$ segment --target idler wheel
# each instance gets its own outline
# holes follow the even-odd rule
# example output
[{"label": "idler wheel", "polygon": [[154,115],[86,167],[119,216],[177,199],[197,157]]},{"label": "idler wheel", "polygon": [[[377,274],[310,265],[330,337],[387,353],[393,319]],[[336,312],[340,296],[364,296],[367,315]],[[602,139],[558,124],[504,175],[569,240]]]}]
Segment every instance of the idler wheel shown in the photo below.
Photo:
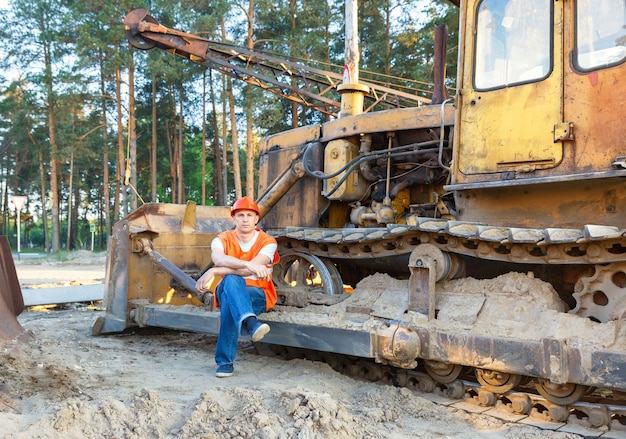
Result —
[{"label": "idler wheel", "polygon": [[539,394],[552,403],[560,405],[569,405],[577,401],[589,390],[588,386],[573,383],[559,384],[553,383],[546,379],[539,379],[535,381],[535,387]]},{"label": "idler wheel", "polygon": [[433,378],[436,381],[443,384],[447,384],[451,383],[456,380],[459,376],[462,370],[463,366],[459,365],[452,364],[434,361],[425,361],[425,369],[429,376]]},{"label": "idler wheel", "polygon": [[329,295],[343,294],[343,284],[338,270],[330,261],[308,254],[297,252],[288,252],[281,255],[281,259],[279,263],[274,266],[273,277],[274,282],[280,287],[294,287],[308,290],[314,292],[320,292]]},{"label": "idler wheel", "polygon": [[512,374],[490,370],[477,368],[475,371],[476,377],[479,383],[488,391],[498,394],[503,394],[513,389],[519,385],[522,379],[521,375]]}]

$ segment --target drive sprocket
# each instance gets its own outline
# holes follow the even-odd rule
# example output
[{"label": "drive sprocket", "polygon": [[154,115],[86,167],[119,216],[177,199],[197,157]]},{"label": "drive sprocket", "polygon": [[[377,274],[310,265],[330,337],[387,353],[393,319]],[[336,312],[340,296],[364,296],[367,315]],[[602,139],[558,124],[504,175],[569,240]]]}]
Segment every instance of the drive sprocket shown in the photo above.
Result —
[{"label": "drive sprocket", "polygon": [[590,276],[583,276],[577,280],[573,296],[576,300],[576,307],[570,312],[580,316],[587,317],[596,322],[608,322],[626,317],[626,262],[618,262],[605,265],[596,265],[594,273]]}]

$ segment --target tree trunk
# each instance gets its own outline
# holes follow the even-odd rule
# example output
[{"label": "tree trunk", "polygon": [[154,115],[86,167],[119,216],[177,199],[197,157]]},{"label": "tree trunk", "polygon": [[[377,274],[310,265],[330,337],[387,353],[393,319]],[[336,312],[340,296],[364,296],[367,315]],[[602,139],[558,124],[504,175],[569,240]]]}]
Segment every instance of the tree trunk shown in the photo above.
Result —
[{"label": "tree trunk", "polygon": [[72,222],[74,225],[71,230],[70,239],[70,243],[69,248],[73,250],[79,248],[78,245],[79,225],[78,218],[78,211],[82,201],[80,191],[80,185],[75,184],[73,189],[74,193],[73,198],[73,206],[71,210]]},{"label": "tree trunk", "polygon": [[0,154],[0,235],[8,235],[6,228],[7,222],[7,213],[8,209],[6,207],[8,199],[8,192],[5,196],[6,178],[3,176],[5,175],[4,168],[4,156]]},{"label": "tree trunk", "polygon": [[[297,31],[296,24],[296,19],[297,15],[296,8],[296,0],[290,0],[290,17],[291,19],[290,24],[290,28],[291,36],[295,37]],[[298,104],[295,102],[291,102],[291,112],[292,128],[298,128]],[[294,49],[290,41],[290,55],[294,55]],[[291,78],[291,83],[294,87],[296,84],[295,78]]]},{"label": "tree trunk", "polygon": [[177,156],[177,137],[175,134],[175,126],[174,129],[174,135],[172,135],[170,125],[169,119],[167,119],[165,124],[168,149],[169,162],[171,182],[170,188],[172,203],[177,203],[176,192],[176,180],[177,178],[175,168],[175,159]]},{"label": "tree trunk", "polygon": [[116,183],[114,206],[114,217],[116,221],[122,216],[126,216],[127,209],[126,204],[126,191],[124,183],[126,178],[125,173],[124,146],[124,130],[122,108],[121,83],[121,69],[119,65],[115,69],[116,77],[116,95],[117,117],[117,152]]},{"label": "tree trunk", "polygon": [[104,234],[100,222],[99,237],[110,236],[111,231],[110,204],[109,177],[109,151],[108,140],[107,109],[105,97],[106,93],[105,72],[103,54],[101,51],[99,56],[100,72],[100,84],[102,100],[101,99],[102,122],[104,124],[103,141],[103,190],[100,199],[103,200],[100,211],[104,217]]},{"label": "tree trunk", "polygon": [[222,159],[223,163],[222,170],[223,174],[224,194],[225,199],[223,205],[227,205],[229,197],[228,184],[228,162],[227,139],[228,126],[227,115],[227,101],[226,97],[227,89],[227,83],[225,75],[223,75],[222,86],[223,93],[222,106],[222,138],[223,150]]},{"label": "tree trunk", "polygon": [[[235,197],[238,199],[242,197],[241,174],[238,149],[238,136],[236,116],[236,110],[235,99],[232,87],[232,81],[230,77],[226,77],[226,87],[229,105],[231,128],[231,136],[233,156],[233,171],[235,190]],[[221,25],[222,37],[225,42],[227,38],[225,24],[222,20]],[[226,137],[225,135],[224,140],[226,146]]]},{"label": "tree trunk", "polygon": [[385,4],[385,72],[386,76],[391,74],[391,19],[392,7],[389,1]]},{"label": "tree trunk", "polygon": [[66,246],[66,250],[71,251],[71,237],[72,225],[73,195],[73,178],[74,156],[74,149],[75,148],[71,147],[70,154],[69,176],[68,195],[68,204],[67,227]]},{"label": "tree trunk", "polygon": [[156,96],[157,92],[156,85],[156,77],[154,73],[152,75],[152,128],[151,151],[150,161],[151,177],[151,199],[154,204],[157,200],[157,101]]},{"label": "tree trunk", "polygon": [[57,153],[56,134],[54,124],[54,119],[53,110],[50,108],[48,117],[49,125],[49,132],[51,148],[50,171],[50,185],[52,196],[51,219],[51,224],[52,228],[51,232],[52,236],[52,252],[56,252],[60,250],[60,232],[59,209],[59,196],[57,162],[55,157]]},{"label": "tree trunk", "polygon": [[7,181],[7,177],[9,172],[4,165],[5,159],[4,149],[0,149],[0,194],[3,194],[0,197],[0,209],[1,215],[0,222],[0,235],[8,235],[8,231],[7,227],[8,221],[8,192],[6,191]]},{"label": "tree trunk", "polygon": [[248,116],[246,122],[246,139],[247,143],[246,148],[246,195],[247,195],[254,199],[255,195],[254,179],[255,173],[254,163],[255,153],[255,147],[253,133],[253,115],[252,102],[251,100],[247,103],[248,109]]},{"label": "tree trunk", "polygon": [[[218,197],[218,205],[226,206],[226,185],[224,175],[225,164],[224,159],[226,155],[226,151],[222,151],[220,144],[219,125],[216,107],[215,106],[216,99],[212,75],[212,71],[210,69],[209,74],[213,116],[214,136],[214,150],[216,165],[216,170],[214,174],[215,188],[217,189]],[[223,146],[225,143],[223,140],[222,142]]]},{"label": "tree trunk", "polygon": [[232,149],[233,153],[233,170],[235,189],[235,195],[237,199],[242,198],[241,172],[238,145],[238,135],[237,126],[235,97],[232,88],[232,81],[230,77],[227,78],[228,90],[228,94],[230,117]]},{"label": "tree trunk", "polygon": [[52,229],[52,251],[56,252],[60,250],[60,236],[59,203],[58,170],[57,156],[58,150],[56,135],[55,104],[53,87],[51,54],[49,45],[43,44],[45,72],[46,90],[46,103],[48,111],[48,131],[50,146],[50,186],[52,194],[52,205],[51,209]]},{"label": "tree trunk", "polygon": [[184,91],[182,83],[181,82],[179,89],[179,113],[180,113],[178,121],[179,122],[178,129],[178,154],[176,158],[176,166],[178,178],[177,190],[178,194],[178,203],[185,204],[184,184],[183,161],[183,132],[184,120],[183,113]]},{"label": "tree trunk", "polygon": [[[249,83],[246,87],[245,98],[246,96],[246,195],[255,198],[254,181],[254,158],[255,152],[253,134],[253,100],[252,98],[253,88]],[[249,0],[247,38],[247,46],[249,50],[254,50],[254,42],[253,38],[254,26],[254,0]]]},{"label": "tree trunk", "polygon": [[128,125],[129,147],[131,199],[131,207],[132,211],[136,210],[138,205],[137,200],[137,140],[136,127],[135,104],[135,94],[134,73],[135,71],[133,55],[134,51],[131,46],[129,53],[128,78]]},{"label": "tree trunk", "polygon": [[41,186],[42,212],[43,230],[45,251],[48,252],[50,244],[49,240],[48,227],[47,200],[47,194],[45,180],[45,173],[43,156],[43,152],[40,150],[38,151],[39,159],[39,166]]},{"label": "tree trunk", "polygon": [[207,125],[206,122],[207,117],[206,108],[206,69],[203,73],[202,108],[202,124],[201,143],[202,147],[201,152],[201,165],[202,163],[201,172],[201,205],[206,205],[206,167],[207,155],[206,132]]},{"label": "tree trunk", "polygon": [[3,203],[3,230],[4,228],[3,234],[9,236],[9,221],[10,217],[8,205],[8,184],[4,184],[2,195]]}]

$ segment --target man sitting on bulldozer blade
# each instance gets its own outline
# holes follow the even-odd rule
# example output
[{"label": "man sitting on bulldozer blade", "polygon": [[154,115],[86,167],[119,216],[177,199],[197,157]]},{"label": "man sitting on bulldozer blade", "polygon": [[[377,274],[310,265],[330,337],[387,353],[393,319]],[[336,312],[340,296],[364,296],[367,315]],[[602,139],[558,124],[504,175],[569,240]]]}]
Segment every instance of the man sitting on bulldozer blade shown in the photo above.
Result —
[{"label": "man sitting on bulldozer blade", "polygon": [[204,292],[215,277],[222,277],[215,289],[214,305],[220,309],[220,325],[215,355],[217,377],[228,377],[233,374],[239,334],[249,334],[254,342],[261,340],[270,330],[269,324],[258,322],[257,315],[270,309],[276,304],[277,296],[272,280],[272,267],[279,259],[276,240],[256,227],[260,217],[260,211],[256,202],[247,196],[236,201],[231,208],[231,214],[236,229],[220,233],[211,243],[211,258],[214,266],[208,270],[197,280],[196,289],[200,292]]}]

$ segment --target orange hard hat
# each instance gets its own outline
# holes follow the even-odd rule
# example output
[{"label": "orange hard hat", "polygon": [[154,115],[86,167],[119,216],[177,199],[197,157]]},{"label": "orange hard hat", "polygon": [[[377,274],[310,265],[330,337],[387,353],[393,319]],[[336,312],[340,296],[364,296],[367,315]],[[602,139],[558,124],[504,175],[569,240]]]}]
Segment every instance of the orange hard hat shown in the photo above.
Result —
[{"label": "orange hard hat", "polygon": [[260,215],[260,211],[258,206],[256,202],[249,197],[245,196],[236,201],[231,208],[230,213],[232,217],[236,211],[241,210],[249,210],[254,211],[258,215]]}]

